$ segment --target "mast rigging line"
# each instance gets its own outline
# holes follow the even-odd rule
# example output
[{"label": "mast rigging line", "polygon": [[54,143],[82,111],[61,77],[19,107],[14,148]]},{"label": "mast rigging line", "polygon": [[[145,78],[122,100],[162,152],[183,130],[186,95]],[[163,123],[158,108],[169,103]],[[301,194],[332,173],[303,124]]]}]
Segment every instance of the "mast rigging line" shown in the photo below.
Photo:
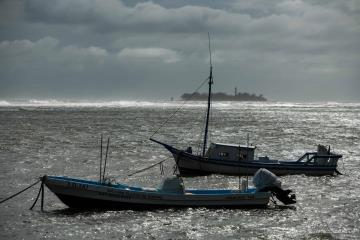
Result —
[{"label": "mast rigging line", "polygon": [[170,119],[174,117],[182,108],[187,102],[191,100],[191,99],[198,90],[208,81],[209,77],[206,78],[206,79],[202,81],[202,82],[195,90],[190,96],[189,99],[186,100],[172,113],[160,126],[150,137],[151,138],[160,131],[160,129],[164,127]]}]

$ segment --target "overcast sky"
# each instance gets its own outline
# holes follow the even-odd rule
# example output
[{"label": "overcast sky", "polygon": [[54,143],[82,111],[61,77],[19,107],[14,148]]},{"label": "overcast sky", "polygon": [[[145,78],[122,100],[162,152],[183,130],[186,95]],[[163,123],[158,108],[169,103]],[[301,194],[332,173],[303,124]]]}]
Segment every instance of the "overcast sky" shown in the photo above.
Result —
[{"label": "overcast sky", "polygon": [[193,91],[209,74],[207,31],[211,33],[212,39],[215,91],[233,93],[236,85],[239,92],[262,94],[270,100],[283,101],[360,101],[360,0],[232,0],[228,1],[218,0],[158,0],[151,1],[113,0],[0,0],[0,100],[13,99],[76,99],[97,100],[102,99],[135,100],[179,98],[182,93]]}]

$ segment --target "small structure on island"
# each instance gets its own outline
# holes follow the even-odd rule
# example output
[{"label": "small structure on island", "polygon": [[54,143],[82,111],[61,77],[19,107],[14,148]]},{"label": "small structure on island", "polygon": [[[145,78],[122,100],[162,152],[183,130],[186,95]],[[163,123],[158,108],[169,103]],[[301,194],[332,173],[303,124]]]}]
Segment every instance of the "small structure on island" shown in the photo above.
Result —
[{"label": "small structure on island", "polygon": [[[237,87],[235,87],[234,95],[230,95],[222,92],[212,93],[211,97],[213,101],[267,101],[267,100],[262,94],[258,95],[254,94],[250,94],[246,92],[242,93],[237,91]],[[181,99],[185,100],[202,101],[207,101],[208,99],[208,93],[201,93],[196,92],[192,93],[184,93],[181,97]]]}]

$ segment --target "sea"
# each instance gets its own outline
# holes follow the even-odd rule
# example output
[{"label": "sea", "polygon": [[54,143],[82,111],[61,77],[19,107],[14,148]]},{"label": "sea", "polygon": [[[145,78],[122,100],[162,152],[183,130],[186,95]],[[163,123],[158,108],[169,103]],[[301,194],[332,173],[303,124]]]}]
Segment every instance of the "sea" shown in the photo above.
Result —
[{"label": "sea", "polygon": [[[39,184],[0,205],[0,239],[196,239],[360,239],[360,103],[317,102],[313,103],[269,102],[214,102],[212,106],[209,136],[209,142],[256,145],[256,155],[279,159],[297,159],[307,151],[316,151],[317,144],[330,145],[331,150],[344,156],[338,163],[338,170],[344,175],[324,176],[319,177],[300,175],[279,177],[284,188],[293,189],[297,198],[297,203],[291,206],[271,202],[268,207],[259,209],[213,209],[201,208],[167,209],[144,211],[127,210],[117,211],[78,211],[69,209],[49,190],[45,189],[44,212],[40,210],[39,201],[33,210],[29,210],[39,190]],[[144,187],[157,187],[165,177],[173,176],[175,162],[168,151],[156,143],[149,141],[150,137],[184,149],[191,145],[195,152],[200,152],[204,130],[205,102],[158,101],[104,101],[92,102],[48,100],[10,101],[2,100],[0,106],[0,199],[4,199],[34,183],[43,175],[67,176],[97,180],[100,173],[100,140],[102,134],[104,157],[108,138],[110,143],[107,160],[106,177],[113,181]],[[184,178],[185,188],[208,188],[235,189],[239,187],[239,177],[216,175]],[[135,172],[157,163],[165,159],[162,172],[159,166],[131,175]]]}]

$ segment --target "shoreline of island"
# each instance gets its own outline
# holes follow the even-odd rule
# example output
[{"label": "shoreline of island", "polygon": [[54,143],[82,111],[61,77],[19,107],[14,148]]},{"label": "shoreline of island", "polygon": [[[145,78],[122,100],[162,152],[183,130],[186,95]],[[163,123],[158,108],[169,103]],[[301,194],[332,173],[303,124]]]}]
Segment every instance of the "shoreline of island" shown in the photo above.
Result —
[{"label": "shoreline of island", "polygon": [[[237,91],[236,87],[233,95],[230,95],[226,93],[220,92],[212,93],[211,96],[212,101],[267,101],[267,100],[262,94],[258,95],[254,94],[250,94],[246,92],[242,93]],[[185,93],[181,95],[181,99],[183,100],[202,101],[207,101],[208,97],[208,93],[203,93],[196,92],[192,93]]]}]

